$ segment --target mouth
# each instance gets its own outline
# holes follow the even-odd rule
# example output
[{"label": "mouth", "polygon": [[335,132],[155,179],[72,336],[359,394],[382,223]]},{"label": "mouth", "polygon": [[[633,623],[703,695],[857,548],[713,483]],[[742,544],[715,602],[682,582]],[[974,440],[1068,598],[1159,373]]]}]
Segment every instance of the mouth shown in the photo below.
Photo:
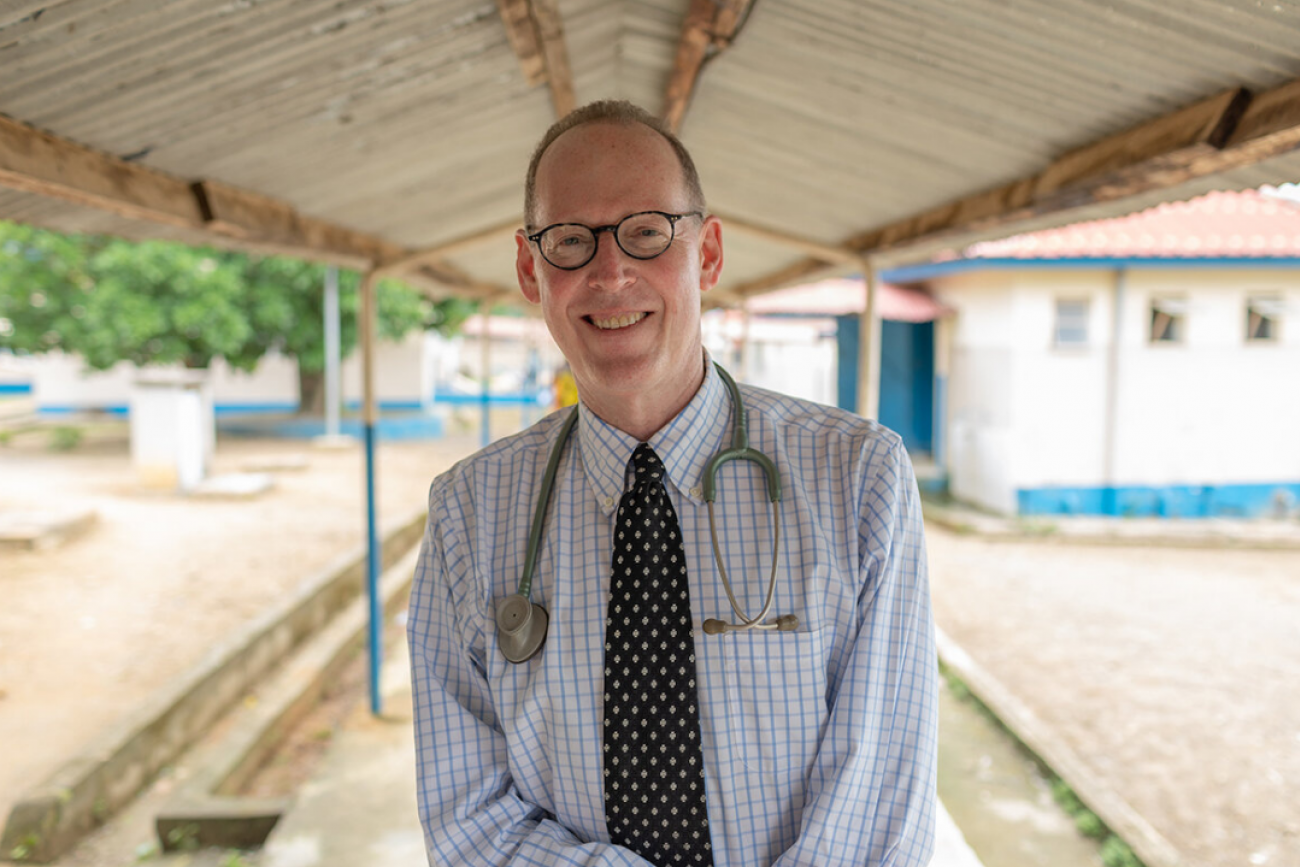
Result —
[{"label": "mouth", "polygon": [[600,330],[615,330],[630,327],[650,315],[644,312],[622,314],[606,318],[587,316],[583,318]]}]

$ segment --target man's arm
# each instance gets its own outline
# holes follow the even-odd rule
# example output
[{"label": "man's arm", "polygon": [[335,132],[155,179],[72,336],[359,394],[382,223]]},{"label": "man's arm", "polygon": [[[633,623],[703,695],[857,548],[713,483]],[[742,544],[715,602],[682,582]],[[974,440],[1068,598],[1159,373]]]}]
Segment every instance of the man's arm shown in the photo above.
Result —
[{"label": "man's arm", "polygon": [[810,778],[799,837],[773,867],[856,865],[875,867],[925,867],[934,849],[937,730],[937,665],[919,498],[911,464],[900,442],[896,442],[877,467],[870,467],[858,503],[858,534],[865,580],[858,604],[856,640],[836,685],[829,720]]},{"label": "man's arm", "polygon": [[417,795],[430,865],[561,865],[650,867],[630,851],[602,843],[583,843],[540,808],[520,798],[508,768],[506,741],[495,710],[485,671],[484,654],[496,650],[486,645],[496,637],[483,631],[485,621],[465,553],[448,556],[436,515],[446,486],[440,478],[430,491],[431,517],[423,542],[412,591],[408,632],[411,655],[416,744]]}]

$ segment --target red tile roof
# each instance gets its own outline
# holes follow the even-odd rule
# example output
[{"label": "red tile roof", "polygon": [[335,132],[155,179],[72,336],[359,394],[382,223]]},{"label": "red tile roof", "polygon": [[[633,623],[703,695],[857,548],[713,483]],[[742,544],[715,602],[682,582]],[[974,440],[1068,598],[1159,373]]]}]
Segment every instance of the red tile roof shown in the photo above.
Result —
[{"label": "red tile roof", "polygon": [[[835,316],[862,312],[865,305],[865,288],[862,278],[837,278],[802,285],[754,297],[749,302],[750,312],[758,314],[798,314]],[[932,321],[949,311],[921,289],[899,286],[883,282],[878,285],[877,301],[882,319],[914,323]]]},{"label": "red tile roof", "polygon": [[972,245],[964,251],[964,258],[1050,259],[1084,257],[1243,258],[1300,257],[1300,205],[1252,190],[1237,192],[1214,192],[1188,201],[1167,203],[1124,217],[1086,222]]}]

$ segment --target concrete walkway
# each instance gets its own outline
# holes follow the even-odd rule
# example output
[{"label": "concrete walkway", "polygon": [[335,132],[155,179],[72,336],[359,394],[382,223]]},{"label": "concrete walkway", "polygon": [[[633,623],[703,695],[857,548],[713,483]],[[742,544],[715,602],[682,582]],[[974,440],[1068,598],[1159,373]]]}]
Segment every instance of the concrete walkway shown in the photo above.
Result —
[{"label": "concrete walkway", "polygon": [[[383,718],[372,718],[366,705],[358,706],[333,741],[328,754],[310,783],[300,789],[294,808],[279,822],[258,861],[259,867],[419,867],[427,863],[415,804],[414,773],[415,760],[409,672],[405,642],[391,651],[382,671]],[[930,867],[982,867],[945,809],[940,809],[937,849]]]}]

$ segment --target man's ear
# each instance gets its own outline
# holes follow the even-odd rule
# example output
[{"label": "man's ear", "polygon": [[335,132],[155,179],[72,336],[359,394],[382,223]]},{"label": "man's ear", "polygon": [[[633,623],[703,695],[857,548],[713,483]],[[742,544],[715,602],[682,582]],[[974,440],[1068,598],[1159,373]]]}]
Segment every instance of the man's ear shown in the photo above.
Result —
[{"label": "man's ear", "polygon": [[537,262],[530,243],[523,229],[519,229],[515,234],[517,246],[516,265],[517,277],[522,293],[529,303],[536,305],[540,303],[540,291],[538,285],[536,272]]},{"label": "man's ear", "polygon": [[716,216],[710,215],[704,219],[700,237],[700,293],[707,292],[719,282],[723,263],[723,252],[721,222]]}]

